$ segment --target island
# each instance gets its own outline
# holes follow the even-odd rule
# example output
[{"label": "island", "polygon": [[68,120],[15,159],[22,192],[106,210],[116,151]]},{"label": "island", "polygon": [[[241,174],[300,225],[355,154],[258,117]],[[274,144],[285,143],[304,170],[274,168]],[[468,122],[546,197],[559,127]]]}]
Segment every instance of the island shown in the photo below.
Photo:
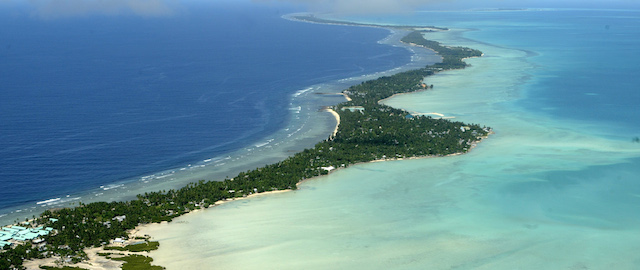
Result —
[{"label": "island", "polygon": [[[77,207],[49,210],[24,223],[3,228],[6,242],[0,255],[0,269],[22,269],[25,260],[55,257],[65,265],[89,259],[86,250],[90,248],[101,248],[110,252],[96,253],[102,257],[126,262],[122,269],[163,269],[151,265],[152,259],[135,253],[158,248],[158,243],[148,239],[131,237],[130,231],[143,224],[168,221],[197,209],[209,208],[221,202],[249,196],[260,193],[297,189],[297,185],[303,181],[330,173],[335,170],[352,166],[359,163],[410,158],[439,157],[466,153],[492,132],[491,128],[423,115],[414,115],[406,111],[385,105],[379,102],[395,95],[433,89],[426,79],[437,72],[468,67],[463,59],[482,56],[482,52],[470,48],[445,46],[435,41],[426,40],[421,31],[432,31],[422,26],[406,27],[416,29],[403,38],[402,42],[431,49],[442,57],[442,62],[421,68],[378,78],[352,86],[342,92],[348,101],[325,108],[337,118],[338,127],[327,139],[317,143],[314,147],[295,154],[280,162],[240,173],[236,176],[222,181],[200,181],[175,190],[149,192],[138,195],[135,201],[80,203]],[[21,233],[16,226],[32,233],[36,229],[48,228],[47,233],[20,242],[13,237]],[[313,17],[306,17],[307,21],[322,23],[338,23]],[[44,267],[48,269],[80,269],[66,266],[66,268]],[[121,248],[113,248],[114,243]]]},{"label": "island", "polygon": [[444,31],[449,29],[447,28],[432,26],[427,26],[395,25],[381,24],[361,23],[335,20],[320,18],[317,17],[312,14],[305,14],[303,15],[295,15],[291,16],[292,19],[300,21],[312,23],[327,24],[331,24],[353,26],[358,26],[373,27],[386,28],[399,29],[410,30],[429,31],[427,32],[436,31]]}]

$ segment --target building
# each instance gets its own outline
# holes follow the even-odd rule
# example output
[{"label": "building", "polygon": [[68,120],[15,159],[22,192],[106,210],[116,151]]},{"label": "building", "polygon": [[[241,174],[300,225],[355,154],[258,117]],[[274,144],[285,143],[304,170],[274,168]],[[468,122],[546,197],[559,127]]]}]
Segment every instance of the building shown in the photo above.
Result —
[{"label": "building", "polygon": [[[3,227],[0,231],[0,248],[12,244],[11,240],[12,241],[23,242],[29,241],[33,241],[42,236],[50,234],[53,230],[53,228],[40,226],[35,228],[29,228],[18,226],[12,226],[10,227]],[[39,243],[44,241],[40,239]]]},{"label": "building", "polygon": [[4,248],[5,246],[9,246],[12,244],[6,241],[0,241],[0,248]]},{"label": "building", "polygon": [[329,166],[327,167],[321,167],[321,169],[325,170],[330,172],[331,171],[335,169],[335,167],[333,166]]}]

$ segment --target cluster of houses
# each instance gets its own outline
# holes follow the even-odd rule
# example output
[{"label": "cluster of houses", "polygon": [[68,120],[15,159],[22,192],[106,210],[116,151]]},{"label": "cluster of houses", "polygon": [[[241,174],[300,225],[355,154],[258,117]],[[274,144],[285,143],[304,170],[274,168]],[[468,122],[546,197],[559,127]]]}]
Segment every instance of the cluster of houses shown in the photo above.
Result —
[{"label": "cluster of houses", "polygon": [[[14,225],[12,226],[2,227],[0,231],[0,249],[13,244],[17,244],[24,243],[30,241],[36,244],[41,244],[44,240],[40,237],[50,234],[54,228],[41,226],[35,227],[29,227],[31,228],[20,226]],[[51,218],[52,223],[58,220],[52,219]]]}]

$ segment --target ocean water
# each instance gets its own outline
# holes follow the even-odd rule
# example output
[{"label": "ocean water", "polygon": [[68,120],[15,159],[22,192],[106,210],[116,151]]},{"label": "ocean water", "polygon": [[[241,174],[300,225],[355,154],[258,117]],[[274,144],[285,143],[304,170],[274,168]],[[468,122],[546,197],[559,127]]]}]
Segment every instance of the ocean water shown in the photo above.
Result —
[{"label": "ocean water", "polygon": [[427,79],[433,90],[395,97],[385,104],[417,112],[435,112],[464,121],[493,127],[495,133],[468,154],[458,156],[362,164],[302,183],[299,190],[236,201],[181,217],[172,223],[147,226],[142,230],[161,242],[160,250],[150,253],[156,263],[172,269],[213,265],[220,269],[599,269],[640,269],[640,180],[640,145],[632,140],[640,134],[637,85],[637,56],[640,45],[640,13],[632,11],[548,10],[520,11],[422,12],[414,16],[352,17],[346,19],[363,22],[432,25],[450,27],[450,31],[427,34],[427,38],[438,40],[445,44],[472,47],[484,51],[484,57],[466,60],[473,66],[466,69],[441,73]]},{"label": "ocean water", "polygon": [[37,214],[45,208],[67,206],[78,201],[120,200],[129,199],[142,192],[180,187],[198,179],[216,180],[284,158],[327,137],[336,124],[329,113],[317,112],[321,107],[344,101],[340,96],[318,94],[339,92],[342,88],[385,71],[421,61],[405,48],[382,44],[391,40],[389,30],[299,23],[281,17],[296,10],[292,7],[246,4],[212,4],[194,3],[184,6],[172,16],[163,17],[89,15],[76,17],[39,18],[29,7],[8,3],[0,8],[0,96],[0,187],[0,223],[5,224]]}]

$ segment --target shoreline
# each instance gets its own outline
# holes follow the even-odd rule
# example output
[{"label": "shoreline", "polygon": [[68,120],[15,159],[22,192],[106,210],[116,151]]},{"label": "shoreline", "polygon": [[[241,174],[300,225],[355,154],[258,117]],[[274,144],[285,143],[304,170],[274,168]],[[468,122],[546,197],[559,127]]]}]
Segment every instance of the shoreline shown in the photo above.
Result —
[{"label": "shoreline", "polygon": [[[411,157],[401,158],[390,158],[378,159],[370,161],[356,163],[352,164],[347,167],[338,167],[328,172],[327,175],[323,175],[310,178],[299,181],[296,185],[298,187],[302,184],[311,181],[313,181],[326,176],[335,172],[350,168],[356,166],[366,164],[376,163],[392,161],[415,160],[421,159],[442,158],[452,157],[464,155],[473,149],[477,147],[477,143],[473,143],[470,147],[468,151],[464,153],[454,153],[442,156],[437,156],[431,155]],[[287,189],[283,190],[276,190],[252,194],[244,197],[234,198],[216,201],[215,203],[206,208],[198,209],[191,211],[180,216],[181,217],[188,218],[190,214],[208,210],[224,204],[265,196],[269,196],[275,194],[287,193],[296,191],[297,189]],[[137,236],[143,236],[150,235],[145,232],[147,232],[155,227],[168,224],[169,222],[164,221],[159,223],[149,223],[140,225],[135,228],[136,229],[130,230],[129,237],[134,238]],[[482,137],[482,141],[490,137],[488,136],[495,133],[492,131],[489,135]]]},{"label": "shoreline", "polygon": [[[429,158],[455,156],[466,153],[475,147],[482,138],[478,136],[476,141],[462,152],[456,152],[444,155],[437,155],[433,154],[404,157],[396,155],[398,157],[388,158],[382,155],[382,158],[359,162],[349,164],[347,167],[360,164],[387,161]],[[290,189],[278,189],[270,191],[261,191],[257,193],[245,195],[241,197],[236,197],[218,200],[209,205],[201,208],[196,204],[196,208],[181,214],[174,216],[175,217],[181,217],[193,212],[197,212],[232,201],[241,200],[274,193],[281,193],[295,190],[295,188],[288,187]],[[136,226],[136,227],[128,232],[131,237],[153,226],[159,226],[166,223],[166,221],[161,222],[152,222]],[[295,183],[296,188],[300,184],[309,180],[317,179],[321,176],[328,174],[340,168],[347,168],[344,166],[336,168],[332,166],[328,169],[326,173],[308,178],[303,178]],[[337,124],[330,138],[336,136],[340,125],[340,114],[331,108],[325,109],[335,117]],[[397,71],[398,67],[386,72],[391,72],[395,75],[402,73],[402,72]],[[399,94],[399,93],[377,101],[379,103],[392,97]],[[347,94],[343,92],[342,94],[350,103],[351,99]],[[406,89],[411,93],[420,92],[414,90]],[[398,40],[397,43],[403,44],[407,44]],[[391,36],[397,34],[393,30]],[[229,190],[230,194],[235,190]],[[240,193],[236,193],[235,196],[239,196]]]},{"label": "shoreline", "polygon": [[352,101],[352,100],[347,94],[343,93],[339,93],[340,95],[344,96],[347,101]]},{"label": "shoreline", "polygon": [[331,139],[335,137],[336,136],[339,129],[340,121],[340,115],[334,110],[330,108],[325,108],[324,110],[330,113],[334,116],[337,123],[336,122],[336,126],[334,130],[329,138]]},{"label": "shoreline", "polygon": [[[450,116],[448,117],[441,113],[435,112],[430,112],[424,113],[412,111],[410,111],[411,116],[412,115],[427,115],[429,116],[434,115],[438,117],[438,119],[455,119],[455,117],[454,116]],[[389,100],[395,97],[416,93],[423,92],[427,90],[427,89],[417,91],[408,93],[401,93],[395,94],[392,96],[378,101],[378,104],[384,104],[384,102]]]},{"label": "shoreline", "polygon": [[287,14],[282,17],[286,19],[298,21],[308,23],[318,24],[333,25],[352,26],[361,27],[371,27],[382,28],[392,30],[398,29],[403,30],[414,30],[430,32],[443,31],[447,31],[450,29],[446,28],[433,26],[405,25],[383,25],[371,23],[362,23],[345,21],[341,21],[329,19],[324,19],[316,17],[313,13],[303,12],[301,13],[297,13]]},{"label": "shoreline", "polygon": [[[105,183],[104,187],[96,187],[75,193],[63,194],[40,200],[44,201],[58,197],[62,198],[61,203],[53,205],[37,205],[36,201],[6,208],[6,212],[0,213],[0,224],[5,225],[10,225],[27,217],[36,216],[44,211],[60,208],[73,207],[72,203],[88,203],[104,201],[125,201],[135,199],[137,194],[166,189],[176,189],[201,179],[217,179],[222,180],[227,175],[231,175],[265,165],[280,161],[295,152],[312,146],[320,140],[325,139],[327,135],[317,135],[315,139],[311,140],[301,133],[331,134],[331,129],[312,130],[311,125],[304,124],[284,127],[293,130],[300,128],[305,128],[293,137],[287,137],[287,132],[283,129],[267,135],[255,143],[265,141],[276,136],[281,136],[283,140],[270,142],[267,147],[255,147],[254,143],[225,154],[208,159],[194,161],[187,164],[124,179],[110,183]],[[378,77],[396,73],[402,70],[409,70],[417,66],[423,66],[433,62],[430,53],[412,51],[406,43],[397,43],[393,40],[401,38],[406,30],[385,28],[371,25],[365,27],[371,27],[390,30],[380,41],[384,43],[390,43],[402,45],[411,53],[411,58],[417,56],[418,60],[412,60],[399,66],[386,70],[315,84],[310,86],[313,90],[305,93],[296,99],[302,98],[294,106],[312,102],[319,103],[309,94],[333,93],[344,96],[346,100],[351,101],[347,94],[339,92],[350,85]],[[289,18],[284,14],[283,18],[298,22],[311,23],[306,21]],[[312,116],[312,121],[320,120],[318,116]],[[277,147],[282,150],[270,151]],[[319,89],[324,87],[329,89]]]},{"label": "shoreline", "polygon": [[[471,144],[466,152],[460,152],[444,155],[430,155],[407,157],[398,157],[377,159],[369,161],[361,162],[350,164],[346,167],[342,167],[332,168],[328,170],[327,174],[301,180],[296,183],[296,189],[278,190],[254,194],[241,198],[235,199],[228,199],[216,202],[211,206],[202,210],[206,210],[209,208],[238,200],[242,200],[252,198],[258,195],[270,195],[274,193],[280,193],[292,191],[295,191],[300,185],[309,181],[316,180],[322,177],[343,169],[363,164],[374,163],[389,161],[394,161],[411,160],[433,158],[440,158],[458,156],[465,154],[477,147],[478,143],[487,138],[495,132],[491,131],[485,136],[478,137],[478,140]],[[335,117],[337,124],[332,134],[329,138],[330,141],[336,136],[340,125],[340,115],[332,108],[326,107],[322,110],[329,112]],[[140,232],[145,233],[153,231],[163,224],[158,223],[154,223],[150,224],[145,224],[135,228]],[[407,94],[411,94],[421,92],[428,89],[421,89],[421,90],[405,93],[398,93],[386,98],[377,101],[377,104],[381,104],[385,101],[397,96]],[[447,117],[443,114],[435,112],[421,114],[432,114],[440,117],[442,119],[453,118],[455,117]],[[341,94],[345,97],[348,102],[353,101],[346,93],[342,92]],[[435,52],[435,50],[422,46],[418,46]],[[187,217],[190,212],[180,217],[189,218]],[[468,57],[461,60],[467,59],[473,57]],[[409,44],[414,46],[417,44]],[[198,210],[192,212],[200,212]]]},{"label": "shoreline", "polygon": [[[258,205],[265,204],[277,206],[284,206],[293,204],[304,205],[315,203],[321,205],[317,209],[330,208],[318,214],[316,207],[309,207],[310,217],[331,212],[336,215],[342,214],[348,217],[344,223],[352,227],[346,226],[330,230],[313,230],[308,234],[308,238],[319,237],[318,241],[303,242],[292,247],[303,248],[307,247],[311,250],[316,251],[316,245],[322,243],[327,236],[336,235],[329,244],[326,253],[318,252],[307,257],[293,261],[303,266],[308,263],[310,267],[320,268],[316,265],[328,266],[332,264],[328,263],[314,265],[312,259],[325,260],[331,252],[344,256],[347,260],[354,261],[346,267],[335,267],[347,269],[349,268],[356,269],[357,264],[365,265],[369,268],[392,268],[382,263],[391,261],[390,265],[399,261],[404,262],[409,261],[407,257],[419,262],[415,265],[436,265],[443,268],[470,267],[478,266],[478,260],[484,266],[507,269],[514,266],[521,265],[523,261],[530,265],[535,265],[539,264],[549,268],[562,267],[568,268],[586,265],[593,268],[605,267],[607,264],[596,264],[593,260],[603,260],[608,263],[623,262],[634,258],[632,253],[621,253],[614,250],[602,255],[599,249],[604,246],[626,246],[625,243],[639,243],[634,241],[633,230],[615,227],[611,219],[603,218],[601,223],[593,224],[580,222],[598,221],[597,219],[587,220],[584,215],[568,216],[561,216],[569,220],[548,219],[550,215],[558,215],[567,213],[557,209],[557,201],[579,194],[558,191],[560,185],[565,185],[561,180],[551,179],[559,176],[554,174],[546,179],[530,179],[515,175],[518,172],[528,173],[528,171],[511,171],[502,175],[494,174],[502,168],[508,169],[515,165],[528,166],[535,166],[532,159],[521,158],[522,153],[529,155],[536,155],[542,158],[548,158],[555,163],[554,153],[547,151],[548,156],[543,156],[534,151],[520,151],[528,148],[518,148],[513,153],[505,151],[505,157],[518,160],[517,164],[504,159],[500,160],[500,150],[510,150],[513,146],[524,145],[536,147],[546,147],[543,143],[544,137],[534,141],[526,141],[527,136],[520,136],[523,134],[508,134],[511,130],[528,131],[530,129],[522,128],[530,125],[515,125],[514,128],[502,130],[500,136],[471,155],[479,154],[470,160],[466,157],[460,159],[456,158],[441,162],[434,160],[435,166],[403,166],[399,163],[362,167],[354,170],[372,169],[369,175],[374,173],[374,169],[383,170],[397,165],[398,169],[389,171],[385,176],[403,178],[411,178],[412,174],[402,174],[402,169],[411,168],[415,172],[417,167],[422,171],[425,178],[435,178],[435,180],[427,182],[423,190],[413,190],[417,186],[412,186],[405,183],[416,183],[422,179],[417,179],[411,182],[399,181],[398,187],[405,187],[413,192],[411,197],[398,191],[404,191],[396,187],[382,190],[378,193],[362,191],[363,196],[357,197],[358,189],[345,189],[343,185],[326,184],[322,182],[333,182],[326,179],[317,179],[304,187],[301,191],[308,187],[314,187],[319,190],[322,188],[331,191],[343,191],[340,195],[347,197],[356,197],[345,201],[345,203],[337,203],[335,208],[324,207],[322,198],[341,198],[337,196],[327,197],[326,193],[319,199],[313,200],[303,199],[314,195],[295,194],[287,195],[268,200],[257,200],[250,203],[240,203],[226,207],[231,210],[218,209],[218,213],[204,214],[200,216],[191,216],[182,220],[188,220],[193,224],[184,226],[191,229],[197,228],[195,220],[208,216],[209,220],[233,217],[230,213],[244,206],[249,209],[246,213],[260,213],[255,209],[262,210],[278,209],[273,207],[255,207]],[[219,251],[200,254],[195,250],[191,250],[194,257],[186,257],[184,252],[180,252],[178,257],[197,262],[220,262],[220,266],[229,265],[236,263],[251,266],[245,268],[262,268],[254,266],[259,264],[238,260],[239,256],[229,256],[225,257],[226,253],[246,255],[248,260],[254,258],[266,259],[275,258],[263,256],[276,253],[249,253],[261,246],[254,245],[243,246],[230,241],[230,248],[222,247]],[[501,183],[500,187],[506,187],[513,188],[515,183],[528,181],[535,184],[534,189],[540,185],[551,185],[550,189],[545,189],[537,193],[526,193],[533,187],[529,185],[522,185],[518,187],[527,188],[525,192],[509,193],[494,187],[486,188],[482,185],[492,185],[496,183]],[[364,213],[376,217],[381,216],[388,217],[385,221],[392,225],[369,231],[369,226],[374,227],[379,224],[375,222],[360,222],[357,215]],[[441,163],[449,165],[450,171],[445,170],[441,172],[454,172],[445,177],[431,177],[425,168],[432,168],[437,169]],[[233,237],[237,236],[228,230],[220,229],[212,226],[212,232],[207,240],[215,239],[228,236]],[[160,257],[166,255],[179,247],[178,242],[170,242],[165,238],[167,243],[164,250],[152,255],[160,261]],[[563,172],[575,170],[571,165],[564,168],[563,163],[553,166],[540,166],[539,171],[549,172],[553,169]],[[353,203],[358,199],[363,199],[365,196],[372,197],[371,201],[362,200],[364,207],[354,208],[350,211],[340,212],[343,208],[337,208],[343,206],[349,207],[348,203]],[[247,225],[249,229],[238,230],[237,235],[254,232],[260,232],[271,233],[276,231],[251,225]],[[484,119],[498,115],[506,119],[509,115],[510,110],[497,110],[495,111],[487,111]],[[373,263],[377,263],[380,267],[372,267],[362,260],[362,253],[366,256],[379,254],[382,258],[369,258]],[[182,230],[177,226],[169,226],[163,229],[173,236],[177,236]],[[395,216],[393,210],[400,212],[408,206],[415,206],[418,211]],[[502,207],[512,207],[512,204],[517,206],[513,209],[521,210],[515,213],[501,213]],[[612,182],[606,180],[605,185],[598,189],[592,188],[593,194],[599,195],[598,190],[609,188]],[[387,193],[393,190],[393,200],[382,200],[380,194]],[[585,151],[593,149],[587,146],[582,149],[572,150],[578,154],[594,155]],[[444,202],[450,203],[449,208],[431,208],[431,205]],[[433,111],[459,112],[455,110],[444,109],[447,104],[443,102],[443,106],[436,107]],[[280,253],[296,255],[294,248],[283,248],[276,251],[285,251]],[[576,262],[583,262],[585,253],[594,255],[595,259],[584,261],[584,264],[572,264]],[[305,241],[307,235],[290,233],[297,238],[291,241]],[[284,245],[289,243],[263,241],[265,246]],[[558,192],[556,200],[549,200],[544,197],[553,192]],[[576,196],[578,202],[584,202],[583,198],[594,198],[582,193],[578,193],[583,196]],[[503,198],[502,196],[509,198],[487,204],[486,199]],[[265,215],[264,220],[268,222],[273,222],[269,212],[264,211]],[[176,267],[179,263],[170,263],[165,259],[163,263],[167,266]],[[583,166],[593,166],[592,163],[582,162],[581,158],[576,159]],[[412,219],[428,211],[431,211],[427,217]],[[558,143],[570,141],[573,137],[565,136]],[[416,229],[403,231],[403,228],[416,224]],[[376,250],[368,248],[373,243],[382,247]],[[286,258],[276,258],[276,263],[288,262]],[[571,250],[569,252],[553,253],[552,250]],[[349,233],[350,228],[354,230],[364,230],[364,234],[360,232]],[[322,220],[313,218],[308,226],[317,225],[312,222]],[[519,115],[512,120],[521,120],[527,119]],[[242,226],[242,222],[234,222],[230,225]],[[606,157],[608,152],[594,153]],[[491,167],[499,169],[483,171],[482,169]],[[396,208],[391,208],[395,201],[400,205]],[[195,239],[192,237],[185,237],[184,242]],[[414,106],[419,110],[430,106]],[[255,243],[263,243],[262,239],[256,238]],[[336,183],[347,178],[337,177]],[[465,201],[466,198],[472,198],[478,196],[478,199]],[[415,98],[407,96],[403,98],[409,101]],[[423,192],[429,189],[435,189],[433,193]],[[531,203],[519,208],[519,203]],[[211,244],[203,247],[215,248],[216,245]],[[632,263],[624,264],[622,268],[632,266]],[[405,102],[390,102],[389,103],[399,105]],[[522,246],[533,247],[522,251]],[[569,185],[573,186],[578,185],[572,180]],[[359,239],[374,240],[379,242],[363,241]],[[549,210],[541,210],[543,206],[548,206]],[[283,225],[291,224],[291,221],[284,221]],[[539,134],[534,133],[526,135],[533,137]],[[595,207],[602,206],[600,202],[600,204],[590,204]],[[572,244],[578,251],[571,251]],[[374,200],[380,200],[378,204],[372,204]],[[270,265],[265,263],[264,267],[269,269]],[[378,212],[377,208],[383,208],[384,211]],[[559,128],[573,128],[572,125]],[[498,193],[490,193],[490,191],[503,191]],[[269,201],[283,201],[280,203],[273,203]],[[498,250],[494,249],[499,241]],[[503,128],[508,122],[502,122]],[[500,143],[502,147],[493,147]],[[422,201],[417,199],[421,197],[426,199]],[[589,175],[582,175],[584,180]],[[445,174],[433,174],[440,176],[445,176]],[[342,245],[348,248],[339,249]],[[351,252],[352,249],[362,252]],[[420,264],[421,259],[427,262]],[[534,122],[533,126],[542,122]],[[358,173],[357,176],[368,175]],[[367,181],[359,181],[361,185]],[[502,112],[505,114],[498,114],[494,112]],[[335,241],[341,238],[345,241]],[[580,212],[582,207],[575,210]],[[563,150],[556,147],[556,151]],[[526,117],[534,114],[525,114]],[[480,216],[484,219],[475,219]],[[383,257],[387,254],[392,254],[387,257]],[[425,163],[432,164],[430,160]],[[422,164],[426,162],[413,162]],[[438,236],[445,233],[449,235]],[[423,267],[410,267],[418,269]],[[530,215],[530,210],[535,215]],[[442,258],[447,258],[443,263]],[[546,128],[540,130],[549,131]],[[599,235],[595,239],[593,235]],[[334,267],[340,264],[334,263]],[[496,124],[497,129],[501,127]],[[289,219],[295,221],[294,217]],[[532,206],[533,210],[527,207]],[[539,245],[543,240],[544,244]],[[397,252],[393,253],[396,247]],[[507,141],[505,145],[501,143]],[[537,142],[541,144],[532,144]],[[539,258],[548,258],[543,260]]]}]

